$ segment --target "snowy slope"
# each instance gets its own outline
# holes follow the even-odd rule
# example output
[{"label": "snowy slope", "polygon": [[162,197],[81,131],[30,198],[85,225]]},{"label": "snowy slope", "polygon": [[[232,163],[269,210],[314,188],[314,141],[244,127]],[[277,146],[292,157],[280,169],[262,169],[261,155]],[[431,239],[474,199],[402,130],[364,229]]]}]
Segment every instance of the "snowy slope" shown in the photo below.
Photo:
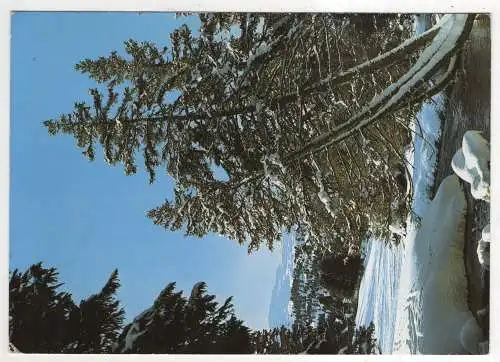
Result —
[{"label": "snowy slope", "polygon": [[[447,177],[441,184],[434,199],[424,214],[421,228],[411,231],[406,241],[405,254],[402,272],[398,306],[396,337],[393,351],[397,353],[428,354],[461,354],[469,352],[477,353],[477,343],[480,339],[481,331],[470,311],[467,302],[467,285],[463,255],[466,206],[465,196],[456,175]],[[462,328],[466,322],[472,322],[471,330],[472,334],[468,339],[468,351],[462,346],[461,335]]]},{"label": "snowy slope", "polygon": [[[375,333],[383,353],[392,353],[394,339],[401,269],[403,261],[404,249],[407,242],[403,241],[401,248],[387,249],[379,241],[372,241],[367,260],[367,266],[360,286],[356,322],[356,326],[368,325],[372,320],[375,325]],[[438,151],[436,146],[441,134],[441,125],[439,117],[439,113],[444,104],[442,95],[438,94],[432,97],[432,101],[423,104],[414,121],[410,125],[413,131],[413,149],[404,156],[415,168],[410,170],[412,178],[412,209],[417,216],[422,217],[430,204],[429,191],[433,185]],[[430,15],[416,15],[415,32],[420,34],[430,27]],[[409,238],[416,227],[413,219],[409,218],[407,231]]]},{"label": "snowy slope", "polygon": [[360,284],[358,306],[355,322],[357,327],[362,326],[367,326],[373,321],[375,325],[375,331],[382,353],[391,353],[392,349],[394,328],[389,327],[395,325],[396,316],[397,294],[399,282],[399,276],[403,249],[402,247],[388,248],[379,240],[371,240],[369,246],[365,268],[365,273]]},{"label": "snowy slope", "polygon": [[268,317],[269,328],[278,327],[282,325],[291,326],[292,322],[291,311],[289,307],[291,292],[291,287],[293,278],[294,258],[294,248],[296,244],[296,240],[292,233],[283,237],[283,242],[281,248],[282,257],[281,262],[276,271],[274,288],[273,288]]}]

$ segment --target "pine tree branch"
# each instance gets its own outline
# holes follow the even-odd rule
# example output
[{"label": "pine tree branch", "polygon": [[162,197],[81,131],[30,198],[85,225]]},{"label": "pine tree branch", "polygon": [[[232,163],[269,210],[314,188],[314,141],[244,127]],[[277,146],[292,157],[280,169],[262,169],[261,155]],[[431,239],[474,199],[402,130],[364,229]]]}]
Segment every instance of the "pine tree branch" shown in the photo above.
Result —
[{"label": "pine tree branch", "polygon": [[[330,75],[323,79],[305,88],[301,92],[302,96],[308,95],[316,91],[324,90],[325,86],[331,87],[335,85],[341,85],[346,83],[357,75],[364,74],[381,68],[382,67],[387,67],[406,58],[407,55],[419,49],[433,39],[441,28],[442,24],[439,23],[419,36],[408,40],[392,50],[382,54],[359,65],[351,68],[346,71],[334,75]],[[297,97],[297,93],[293,92],[274,99],[270,103],[271,106],[282,105],[295,101]]]},{"label": "pine tree branch", "polygon": [[[368,106],[345,122],[329,131],[317,137],[300,149],[290,154],[286,157],[284,162],[286,165],[304,157],[308,154],[316,153],[324,147],[343,140],[359,129],[363,128],[381,118],[382,116],[400,109],[406,105],[405,101],[412,95],[412,91],[419,88],[421,82],[428,82],[442,66],[449,61],[449,67],[445,74],[437,79],[434,85],[424,94],[411,99],[412,104],[427,98],[428,98],[442,90],[448,83],[452,76],[455,65],[454,55],[458,48],[463,44],[471,29],[474,18],[474,15],[466,15],[466,19],[459,19],[455,21],[462,27],[457,37],[455,33],[449,35],[444,40],[455,40],[452,47],[447,48],[445,52],[433,54],[428,61],[421,64],[421,66],[404,76],[397,82],[387,88],[380,95],[376,102],[371,102]],[[445,42],[444,46],[449,45]]]},{"label": "pine tree branch", "polygon": [[[358,131],[376,121],[387,114],[394,112],[406,106],[407,102],[417,104],[429,98],[443,90],[453,78],[456,67],[456,59],[455,54],[466,39],[471,30],[475,15],[467,14],[465,19],[458,19],[461,31],[453,34],[456,38],[453,46],[438,59],[429,65],[429,61],[425,62],[409,75],[404,76],[394,84],[390,85],[380,96],[378,101],[366,107],[342,124],[320,135],[298,150],[291,153],[284,159],[283,165],[289,165],[309,155],[317,153],[333,144],[350,137],[353,132]],[[448,61],[448,69],[438,77],[432,86],[425,92],[416,96],[412,96],[412,90],[418,90],[422,82],[428,82]],[[229,187],[239,187],[264,177],[262,170],[239,181],[234,180]],[[433,28],[423,34],[428,34]],[[465,15],[452,15],[456,17]],[[408,89],[402,89],[405,85]],[[451,21],[456,19],[448,19]]]},{"label": "pine tree branch", "polygon": [[[330,75],[310,86],[306,87],[299,92],[301,93],[294,92],[283,95],[270,100],[267,105],[271,108],[279,108],[291,103],[296,102],[299,97],[307,96],[315,92],[321,91],[328,87],[344,84],[357,75],[366,73],[373,71],[382,67],[386,67],[405,58],[410,53],[415,51],[433,39],[442,25],[438,24],[418,37],[407,40],[399,46],[394,49],[348,70],[335,75]],[[150,122],[163,122],[171,120],[185,121],[194,120],[203,120],[224,117],[231,117],[240,114],[248,114],[256,111],[256,106],[252,104],[246,106],[234,108],[226,111],[214,112],[210,112],[170,115],[163,115],[119,120],[123,123]],[[105,120],[101,121],[93,121],[93,124],[104,124],[114,122],[110,120]],[[72,125],[84,124],[88,124],[87,121],[73,122]]]}]

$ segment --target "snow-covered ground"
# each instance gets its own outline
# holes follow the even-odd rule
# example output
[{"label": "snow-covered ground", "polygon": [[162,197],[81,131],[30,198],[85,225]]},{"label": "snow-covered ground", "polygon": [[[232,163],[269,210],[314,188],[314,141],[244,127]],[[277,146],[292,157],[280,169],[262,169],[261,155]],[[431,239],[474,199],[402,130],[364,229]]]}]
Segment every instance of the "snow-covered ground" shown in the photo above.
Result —
[{"label": "snow-covered ground", "polygon": [[360,284],[360,290],[358,304],[355,322],[357,326],[369,325],[372,320],[376,327],[376,334],[382,353],[391,353],[393,340],[394,328],[387,328],[387,326],[395,326],[397,295],[403,248],[401,247],[390,249],[384,246],[383,242],[376,240],[372,240],[369,245],[369,249],[366,258],[365,273]]},{"label": "snow-covered ground", "polygon": [[[396,320],[397,299],[400,275],[403,261],[404,247],[409,243],[405,240],[400,247],[388,249],[382,242],[373,239],[367,258],[367,265],[360,286],[356,322],[356,326],[367,325],[373,320],[375,327],[375,331],[382,353],[392,353]],[[431,102],[425,103],[417,115],[417,121],[413,123],[414,130],[423,137],[415,136],[413,142],[413,152],[405,156],[415,169],[409,171],[412,175],[413,188],[412,209],[418,217],[422,217],[427,209],[430,202],[428,194],[434,182],[434,171],[437,160],[437,152],[436,144],[440,136],[440,122],[438,114],[443,104],[442,95],[436,95]],[[412,237],[412,221],[408,219],[408,237]]]},{"label": "snow-covered ground", "polygon": [[[432,354],[461,354],[469,352],[476,353],[481,331],[468,307],[467,298],[467,284],[463,254],[466,212],[467,206],[463,190],[456,175],[451,175],[444,179],[439,188],[436,195],[423,216],[421,227],[417,228],[413,227],[406,240],[398,299],[394,346],[393,353]],[[462,328],[470,319],[472,322],[470,331],[472,335],[465,337],[461,335]],[[465,340],[467,349],[463,346]]]},{"label": "snow-covered ground", "polygon": [[[366,325],[373,320],[375,324],[377,337],[383,353],[448,354],[478,353],[478,343],[481,339],[482,332],[469,309],[467,301],[467,283],[463,255],[466,208],[466,200],[457,175],[471,184],[472,188],[480,198],[489,200],[489,147],[486,141],[480,139],[477,132],[467,132],[464,138],[463,147],[454,158],[453,170],[458,174],[444,178],[432,202],[429,197],[429,191],[433,184],[437,153],[435,143],[440,137],[439,109],[443,106],[441,95],[436,95],[431,103],[423,104],[413,128],[424,137],[414,137],[414,152],[409,158],[413,158],[413,182],[414,190],[411,208],[418,218],[409,216],[407,222],[407,234],[403,242],[404,252],[398,248],[390,250],[377,241],[372,241],[365,272],[360,287],[356,325]],[[416,29],[421,33],[428,25],[417,23]],[[429,17],[418,20],[428,21]]]},{"label": "snow-covered ground", "polygon": [[[434,142],[439,136],[438,102],[424,104],[418,117],[426,142],[417,137],[415,141],[413,180],[414,190],[412,208],[422,221],[417,222],[409,216],[407,223],[407,235],[403,242],[403,248],[385,248],[381,242],[373,240],[368,251],[365,273],[360,286],[356,325],[368,325],[372,320],[376,327],[376,335],[383,353],[442,354],[478,353],[478,343],[482,338],[482,332],[469,309],[467,301],[467,284],[464,262],[464,234],[466,211],[466,201],[458,176],[471,184],[472,189],[476,188],[482,190],[477,194],[489,200],[489,144],[474,131],[465,132],[463,149],[456,151],[465,160],[454,161],[454,169],[458,174],[448,176],[441,184],[433,200],[429,199],[428,192],[433,183],[433,173],[436,163]],[[489,227],[485,227],[485,241],[489,243]]]},{"label": "snow-covered ground", "polygon": [[[404,249],[408,242],[404,239],[402,247],[388,249],[382,242],[372,239],[367,261],[367,265],[360,286],[356,319],[356,326],[368,325],[372,320],[375,325],[375,333],[383,354],[392,353],[394,340],[397,309],[397,303]],[[441,132],[439,113],[443,104],[442,96],[438,94],[432,98],[431,102],[424,103],[412,125],[414,131],[413,140],[413,147],[405,156],[410,164],[415,167],[410,170],[413,185],[412,206],[415,215],[422,217],[430,202],[429,193],[434,181],[434,172],[437,162],[437,151],[436,143],[439,139]],[[430,17],[422,16],[417,20],[416,29],[418,33],[424,32],[428,25],[423,23],[430,21]],[[408,237],[414,236],[413,219],[408,218]]]}]

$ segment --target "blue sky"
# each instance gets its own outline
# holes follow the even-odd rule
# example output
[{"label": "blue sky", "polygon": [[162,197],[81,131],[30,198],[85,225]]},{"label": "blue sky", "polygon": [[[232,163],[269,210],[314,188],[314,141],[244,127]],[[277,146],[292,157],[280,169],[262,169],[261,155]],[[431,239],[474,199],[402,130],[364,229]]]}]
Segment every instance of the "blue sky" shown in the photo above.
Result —
[{"label": "blue sky", "polygon": [[86,77],[74,71],[74,64],[83,59],[107,55],[113,50],[121,51],[124,39],[151,40],[163,45],[168,41],[170,31],[185,22],[186,18],[175,19],[173,14],[142,13],[17,13],[12,16],[11,59],[11,86],[10,269],[23,269],[39,261],[58,268],[65,289],[71,292],[77,302],[100,289],[114,268],[118,268],[122,285],[119,294],[129,320],[150,305],[168,281],[176,281],[179,289],[189,293],[193,284],[201,280],[207,282],[209,292],[217,295],[219,301],[233,294],[237,314],[252,328],[266,328],[271,294],[276,270],[281,258],[279,248],[272,253],[263,248],[248,257],[246,247],[218,236],[209,236],[202,239],[184,237],[182,233],[165,231],[145,217],[146,211],[162,203],[171,193],[171,182],[160,172],[156,183],[150,186],[145,172],[126,177],[121,167],[110,167],[98,156],[94,162],[87,161],[70,136],[50,137],[41,122],[70,111],[75,101],[88,99],[87,89],[96,85]]}]

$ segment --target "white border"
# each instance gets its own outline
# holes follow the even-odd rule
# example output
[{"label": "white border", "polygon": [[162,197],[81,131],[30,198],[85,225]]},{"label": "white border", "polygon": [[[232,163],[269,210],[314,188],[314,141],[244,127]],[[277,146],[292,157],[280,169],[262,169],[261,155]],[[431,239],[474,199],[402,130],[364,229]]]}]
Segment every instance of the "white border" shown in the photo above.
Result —
[{"label": "white border", "polygon": [[[493,237],[491,276],[492,274],[490,355],[473,357],[474,360],[493,361],[500,352],[500,340],[498,334],[498,301],[495,284],[498,273],[495,262],[500,250],[495,244],[496,235],[500,235],[498,230],[500,210],[497,206],[497,183],[500,165],[498,157],[499,147],[495,147],[495,142],[499,136],[499,111],[494,100],[500,100],[499,88],[500,84],[496,64],[498,60],[497,43],[498,37],[497,17],[499,6],[495,4],[496,0],[421,0],[417,1],[407,0],[389,1],[391,0],[327,0],[303,2],[292,0],[254,0],[250,2],[230,0],[207,1],[185,0],[175,3],[170,1],[150,0],[132,0],[110,1],[88,0],[84,1],[72,0],[5,0],[0,2],[0,22],[1,26],[0,47],[0,66],[3,81],[0,88],[1,113],[0,118],[0,183],[0,202],[2,209],[0,213],[0,238],[1,242],[0,259],[0,321],[0,361],[74,361],[79,360],[134,361],[170,360],[183,361],[192,360],[233,361],[235,356],[201,356],[111,355],[29,355],[8,353],[8,296],[7,291],[8,287],[9,187],[9,168],[10,50],[10,15],[12,11],[52,11],[56,10],[77,11],[197,11],[201,10],[222,11],[262,11],[351,12],[487,12],[492,13],[492,100],[491,104],[492,184],[491,220]],[[238,360],[262,359],[275,361],[294,360],[330,360],[336,356],[237,356]],[[368,358],[403,360],[411,357],[381,356],[341,356],[353,360],[364,361]],[[430,360],[454,358],[470,361],[471,356],[448,357],[412,356],[412,359]]]}]

